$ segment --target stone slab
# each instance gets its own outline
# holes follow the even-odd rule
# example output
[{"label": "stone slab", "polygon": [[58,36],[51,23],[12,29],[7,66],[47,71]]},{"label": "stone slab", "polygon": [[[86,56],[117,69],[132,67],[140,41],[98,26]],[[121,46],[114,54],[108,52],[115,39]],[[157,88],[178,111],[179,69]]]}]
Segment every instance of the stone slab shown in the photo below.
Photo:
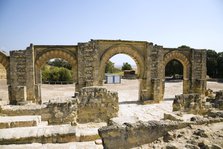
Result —
[{"label": "stone slab", "polygon": [[61,148],[65,149],[69,149],[67,148],[72,149],[103,149],[103,146],[101,145],[96,145],[94,141],[90,141],[88,142],[79,142],[65,143],[61,144],[57,143],[53,144],[52,143],[42,144],[38,143],[26,144],[20,144],[14,145],[16,144],[10,145],[0,145],[0,148],[3,149],[32,149],[30,148],[35,149],[63,149]]},{"label": "stone slab", "polygon": [[41,122],[41,116],[0,116],[0,129],[6,128],[21,127],[27,127],[36,126],[40,124]]},{"label": "stone slab", "polygon": [[51,125],[53,126],[25,127],[4,129],[0,129],[0,144],[16,144],[35,143],[59,143],[74,142],[78,140],[76,136],[76,127],[75,127],[68,125]]}]

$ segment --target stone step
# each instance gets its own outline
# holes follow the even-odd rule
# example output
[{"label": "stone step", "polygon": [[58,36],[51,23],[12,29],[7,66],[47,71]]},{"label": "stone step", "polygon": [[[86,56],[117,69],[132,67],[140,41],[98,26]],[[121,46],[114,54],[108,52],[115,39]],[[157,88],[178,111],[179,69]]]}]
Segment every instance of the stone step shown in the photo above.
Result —
[{"label": "stone step", "polygon": [[75,127],[68,125],[53,125],[51,126],[46,126],[26,127],[21,127],[4,129],[0,129],[0,144],[18,144],[37,143],[61,143],[74,142],[78,141],[78,138],[76,136],[76,127]]},{"label": "stone step", "polygon": [[26,144],[20,144],[14,145],[16,144],[10,145],[0,145],[0,148],[3,149],[69,149],[67,148],[72,149],[103,149],[103,148],[102,144],[97,144],[93,141],[89,141],[87,142],[79,142],[65,143],[61,144],[57,143],[53,144],[52,143],[42,144],[38,143]]},{"label": "stone step", "polygon": [[103,126],[106,126],[106,123],[102,123],[91,125],[84,125],[72,126],[68,124],[62,125],[53,125],[47,126],[42,122],[39,126],[33,127],[20,127],[14,128],[0,129],[0,144],[18,144],[39,143],[62,143],[75,142],[94,141],[100,138],[98,134],[98,129]]},{"label": "stone step", "polygon": [[7,128],[22,127],[27,127],[36,126],[40,124],[41,122],[41,116],[0,116],[0,129]]},{"label": "stone step", "polygon": [[107,126],[107,123],[102,122],[100,123],[92,123],[78,124],[77,126],[77,130],[76,134],[79,139],[80,142],[89,141],[93,141],[99,139],[100,139],[100,137],[98,133],[98,129],[104,126]]}]

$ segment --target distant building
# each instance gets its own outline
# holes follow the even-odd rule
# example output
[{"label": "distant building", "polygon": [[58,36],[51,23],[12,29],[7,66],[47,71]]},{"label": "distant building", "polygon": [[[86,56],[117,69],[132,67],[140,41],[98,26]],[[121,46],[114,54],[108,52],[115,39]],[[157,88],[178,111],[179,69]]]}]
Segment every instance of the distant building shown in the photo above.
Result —
[{"label": "distant building", "polygon": [[121,76],[116,74],[105,74],[105,83],[108,84],[120,84],[121,82]]},{"label": "distant building", "polygon": [[135,70],[124,70],[124,74],[123,78],[126,79],[136,79],[137,77],[136,72],[135,74]]}]

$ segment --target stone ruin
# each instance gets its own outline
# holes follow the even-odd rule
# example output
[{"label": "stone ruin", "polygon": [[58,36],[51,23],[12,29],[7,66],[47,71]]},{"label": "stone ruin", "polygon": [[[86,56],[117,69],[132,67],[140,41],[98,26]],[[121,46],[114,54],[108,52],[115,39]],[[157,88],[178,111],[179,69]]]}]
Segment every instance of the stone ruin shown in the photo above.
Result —
[{"label": "stone ruin", "polygon": [[[183,64],[183,95],[177,96],[174,105],[174,110],[187,111],[198,113],[205,111],[205,108],[200,97],[204,95],[206,90],[206,50],[187,48],[166,48],[144,41],[102,40],[92,40],[85,43],[78,43],[78,45],[31,45],[25,50],[10,51],[10,55],[0,52],[0,62],[6,70],[6,74],[9,94],[10,105],[0,107],[0,114],[3,116],[10,116],[37,115],[37,117],[31,118],[31,122],[26,122],[16,123],[15,121],[0,124],[0,128],[10,128],[22,126],[38,126],[40,119],[56,126],[50,126],[46,128],[41,128],[41,134],[34,128],[27,129],[27,135],[22,136],[22,139],[6,136],[0,136],[0,144],[21,143],[61,143],[77,141],[85,141],[94,140],[99,138],[98,134],[88,136],[84,136],[72,127],[79,123],[98,122],[107,122],[112,118],[118,115],[119,106],[117,93],[111,92],[102,87],[105,67],[109,59],[113,56],[120,53],[126,54],[130,56],[136,61],[138,70],[138,76],[140,81],[139,96],[139,101],[144,104],[149,103],[156,103],[163,100],[165,77],[165,66],[172,60],[177,60]],[[99,134],[103,142],[104,148],[128,148],[133,147],[150,142],[165,134],[167,131],[188,126],[188,123],[181,122],[153,121],[148,122],[126,123],[122,125],[115,124],[99,129]],[[60,58],[66,60],[72,65],[73,79],[75,82],[75,97],[61,100],[62,101],[51,101],[42,104],[41,93],[41,69],[44,64],[52,58]],[[62,126],[57,126],[57,124],[69,124],[72,125],[68,127]],[[55,130],[52,134],[44,129]],[[0,130],[3,135],[5,130]]]},{"label": "stone ruin", "polygon": [[76,86],[75,88],[77,93],[84,87],[95,86],[99,86],[103,85],[104,72],[106,64],[112,56],[121,53],[131,56],[137,64],[138,76],[140,84],[139,93],[139,100],[143,103],[153,103],[163,100],[165,77],[165,66],[172,60],[178,60],[183,66],[183,93],[186,94],[192,93],[205,94],[206,86],[206,51],[201,49],[195,49],[182,47],[176,48],[165,48],[161,46],[155,45],[151,42],[141,41],[108,40],[107,40],[92,40],[85,43],[79,43],[76,45],[34,45],[32,44],[24,50],[10,51],[9,56],[2,52],[0,52],[0,64],[2,64],[6,70],[10,104],[41,103],[42,99],[41,98],[41,69],[45,63],[54,58],[60,58],[69,62],[72,66],[73,78]]}]

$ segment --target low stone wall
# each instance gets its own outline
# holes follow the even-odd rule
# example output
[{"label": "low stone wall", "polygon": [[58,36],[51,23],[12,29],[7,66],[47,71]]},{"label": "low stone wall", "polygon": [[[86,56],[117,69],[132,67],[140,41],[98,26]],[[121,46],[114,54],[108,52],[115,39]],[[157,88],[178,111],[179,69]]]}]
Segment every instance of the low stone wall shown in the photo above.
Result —
[{"label": "low stone wall", "polygon": [[[71,99],[73,100],[68,100],[65,102],[53,102],[48,103],[46,108],[43,109],[42,114],[43,119],[48,119],[48,122],[51,124],[58,124],[71,123],[71,125],[76,125],[77,113],[77,100],[75,99]],[[44,114],[45,113],[47,114]]]},{"label": "low stone wall", "polygon": [[223,110],[223,90],[218,91],[216,93],[215,100],[214,103],[215,101],[214,105],[216,109],[217,108],[221,110]]},{"label": "low stone wall", "polygon": [[205,101],[206,103],[205,98],[203,98],[198,94],[192,93],[194,94],[186,94],[176,95],[174,100],[173,103],[173,111],[178,111],[190,113],[195,114],[205,114],[210,111],[208,110],[210,109],[206,108]]},{"label": "low stone wall", "polygon": [[115,117],[117,116],[119,108],[118,101],[118,96],[117,92],[111,92],[106,89],[102,87],[98,87],[92,86],[94,87],[86,87],[81,89],[80,91],[79,100],[80,102],[78,106],[78,119],[78,123],[97,122],[105,122],[109,120],[110,118]]},{"label": "low stone wall", "polygon": [[26,115],[40,115],[42,120],[44,121],[48,121],[49,124],[64,124],[69,123],[73,125],[77,124],[76,123],[77,115],[77,103],[78,103],[77,99],[66,99],[68,100],[49,102],[42,105],[29,105],[17,106],[13,106],[7,105],[9,106],[4,106],[0,107],[0,114],[3,115],[13,116]]},{"label": "low stone wall", "polygon": [[153,121],[143,122],[139,121],[139,122],[133,124],[129,123],[126,123],[122,125],[117,124],[105,127],[100,128],[99,130],[99,134],[102,139],[104,148],[107,149],[125,149],[139,146],[141,145],[150,143],[161,137],[171,130],[183,128],[188,126],[188,124],[186,123],[180,122],[166,121]]}]

